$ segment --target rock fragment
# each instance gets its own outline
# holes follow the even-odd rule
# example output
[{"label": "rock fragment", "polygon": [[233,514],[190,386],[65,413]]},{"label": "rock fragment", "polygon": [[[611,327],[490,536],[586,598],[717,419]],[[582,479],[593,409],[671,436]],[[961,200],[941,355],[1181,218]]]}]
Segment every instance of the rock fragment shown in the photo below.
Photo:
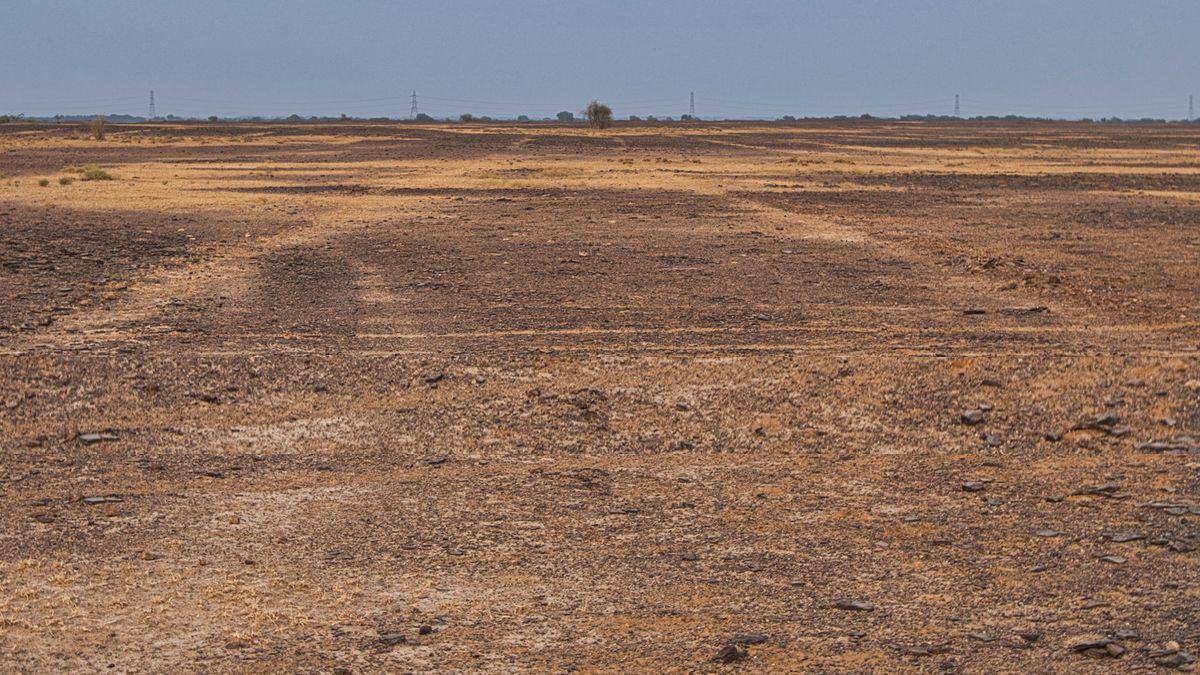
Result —
[{"label": "rock fragment", "polygon": [[403,634],[395,632],[387,632],[380,635],[379,642],[388,646],[394,646],[406,642],[406,638]]},{"label": "rock fragment", "polygon": [[1098,416],[1082,420],[1072,427],[1072,431],[1091,430],[1111,434],[1116,430],[1116,425],[1120,423],[1120,417],[1111,413],[1106,413]]},{"label": "rock fragment", "polygon": [[729,644],[718,651],[712,660],[724,663],[733,663],[744,659],[748,657],[748,651],[734,644]]},{"label": "rock fragment", "polygon": [[1076,653],[1096,658],[1118,658],[1126,652],[1125,648],[1109,638],[1102,638],[1104,639],[1085,641],[1072,645],[1071,650]]},{"label": "rock fragment", "polygon": [[1124,543],[1146,539],[1145,535],[1131,532],[1113,532],[1111,533],[1102,533],[1101,537],[1110,541],[1118,543]]},{"label": "rock fragment", "polygon": [[737,635],[730,641],[735,644],[746,645],[753,645],[766,643],[769,639],[767,635],[762,633],[746,633]]},{"label": "rock fragment", "polygon": [[1187,652],[1180,650],[1176,644],[1175,649],[1158,650],[1150,653],[1151,658],[1154,658],[1156,664],[1162,667],[1180,670],[1189,670],[1196,659],[1192,655]]},{"label": "rock fragment", "polygon": [[876,608],[873,604],[867,602],[846,598],[842,598],[835,601],[833,605],[836,609],[851,611],[861,611],[865,612],[872,611]]},{"label": "rock fragment", "polygon": [[77,438],[83,444],[88,445],[101,442],[118,440],[118,435],[108,432],[89,432],[87,433],[80,433]]},{"label": "rock fragment", "polygon": [[959,418],[961,423],[970,426],[974,426],[980,424],[985,421],[985,415],[984,410],[976,409],[961,411]]}]

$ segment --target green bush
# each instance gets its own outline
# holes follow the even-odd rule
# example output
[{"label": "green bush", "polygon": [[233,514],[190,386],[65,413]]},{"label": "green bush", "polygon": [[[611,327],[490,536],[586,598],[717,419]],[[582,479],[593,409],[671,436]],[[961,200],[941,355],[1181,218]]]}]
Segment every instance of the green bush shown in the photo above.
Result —
[{"label": "green bush", "polygon": [[43,178],[38,181],[39,186],[44,187],[45,187],[49,186],[50,182],[48,179]]},{"label": "green bush", "polygon": [[84,167],[81,171],[81,180],[85,181],[108,180],[112,180],[112,176],[108,172],[101,168],[94,166],[90,166],[88,167]]},{"label": "green bush", "polygon": [[60,185],[65,186],[71,185],[74,181],[74,179],[69,177],[61,177],[58,181]]}]

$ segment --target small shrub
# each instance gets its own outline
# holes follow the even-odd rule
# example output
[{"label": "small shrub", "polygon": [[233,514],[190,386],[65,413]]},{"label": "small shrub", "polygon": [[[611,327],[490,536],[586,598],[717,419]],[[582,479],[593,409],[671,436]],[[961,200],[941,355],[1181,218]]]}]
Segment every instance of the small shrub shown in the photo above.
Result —
[{"label": "small shrub", "polygon": [[106,119],[102,116],[97,116],[91,124],[91,134],[94,139],[98,141],[104,140],[106,132]]},{"label": "small shrub", "polygon": [[469,113],[463,113],[459,118],[461,122],[467,123],[471,122],[475,119],[473,115]]},{"label": "small shrub", "polygon": [[65,186],[71,185],[74,181],[74,179],[69,177],[61,177],[58,181],[60,185]]},{"label": "small shrub", "polygon": [[593,128],[602,129],[607,129],[612,125],[613,119],[613,113],[610,107],[594,99],[586,108],[585,115],[589,123]]},{"label": "small shrub", "polygon": [[43,187],[47,187],[50,185],[50,181],[47,179],[42,178],[38,182],[39,186]]},{"label": "small shrub", "polygon": [[85,181],[108,180],[112,180],[112,176],[108,172],[101,168],[93,166],[83,168],[80,172],[81,174],[81,180]]}]

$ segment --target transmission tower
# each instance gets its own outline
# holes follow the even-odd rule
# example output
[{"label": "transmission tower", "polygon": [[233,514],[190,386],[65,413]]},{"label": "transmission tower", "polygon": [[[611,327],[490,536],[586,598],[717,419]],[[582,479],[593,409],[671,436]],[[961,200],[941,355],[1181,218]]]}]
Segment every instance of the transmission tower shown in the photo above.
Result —
[{"label": "transmission tower", "polygon": [[1194,95],[1189,95],[1188,118],[1188,122],[1195,120],[1194,101]]},{"label": "transmission tower", "polygon": [[418,107],[418,103],[417,94],[415,90],[412,93],[411,98],[410,119],[416,119],[419,113]]},{"label": "transmission tower", "polygon": [[156,118],[156,114],[155,95],[154,90],[150,90],[149,95],[149,100],[148,119],[152,121]]},{"label": "transmission tower", "polygon": [[694,92],[690,92],[690,96],[689,111],[689,116],[694,119],[696,114],[695,109],[695,101]]},{"label": "transmission tower", "polygon": [[961,117],[960,94],[955,94],[954,117]]}]

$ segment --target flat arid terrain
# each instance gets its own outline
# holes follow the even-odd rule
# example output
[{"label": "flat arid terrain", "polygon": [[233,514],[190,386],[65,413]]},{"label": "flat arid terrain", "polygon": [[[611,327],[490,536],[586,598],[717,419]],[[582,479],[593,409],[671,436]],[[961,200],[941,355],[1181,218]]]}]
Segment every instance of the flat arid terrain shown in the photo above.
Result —
[{"label": "flat arid terrain", "polygon": [[[1200,649],[1200,125],[849,122],[627,126],[340,124],[111,126],[101,142],[76,126],[8,125],[0,128],[0,667],[5,672],[1109,672],[1190,670]],[[99,166],[112,180],[83,180]]]}]

